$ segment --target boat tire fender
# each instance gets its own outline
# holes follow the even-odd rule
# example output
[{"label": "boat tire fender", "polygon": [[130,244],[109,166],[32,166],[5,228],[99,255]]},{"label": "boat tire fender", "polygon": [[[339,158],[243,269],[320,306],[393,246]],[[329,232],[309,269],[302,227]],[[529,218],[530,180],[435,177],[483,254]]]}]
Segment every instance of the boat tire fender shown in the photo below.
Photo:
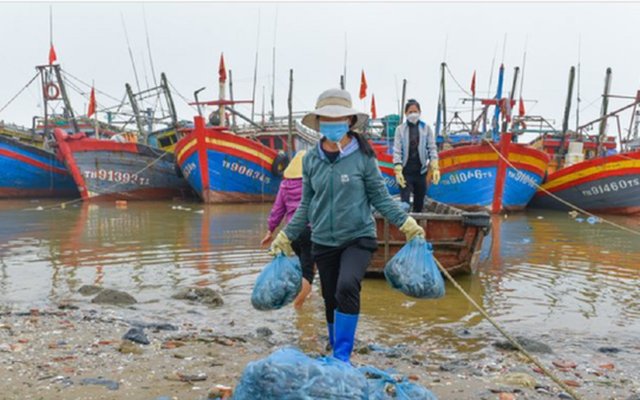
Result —
[{"label": "boat tire fender", "polygon": [[271,173],[274,177],[281,178],[283,175],[285,170],[288,165],[290,160],[286,154],[281,152],[274,160],[271,166]]}]

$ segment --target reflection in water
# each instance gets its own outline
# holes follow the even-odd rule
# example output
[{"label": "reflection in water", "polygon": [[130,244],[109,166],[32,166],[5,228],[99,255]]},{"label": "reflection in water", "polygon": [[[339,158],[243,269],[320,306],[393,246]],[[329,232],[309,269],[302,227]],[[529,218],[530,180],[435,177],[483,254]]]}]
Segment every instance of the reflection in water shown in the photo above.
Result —
[{"label": "reflection in water", "polygon": [[[252,309],[249,298],[256,275],[270,258],[258,245],[265,229],[269,206],[222,206],[170,203],[129,203],[126,210],[118,210],[110,204],[83,204],[62,210],[23,211],[45,203],[11,202],[0,202],[0,306],[40,306],[63,299],[84,300],[76,292],[83,284],[97,284],[129,291],[139,300],[138,310],[142,315],[187,316],[195,322],[223,324],[245,329],[282,321],[306,339],[325,334],[322,300],[317,287],[312,298],[300,314],[288,309],[263,314]],[[584,334],[624,337],[640,329],[640,292],[637,282],[640,272],[640,247],[637,237],[603,224],[578,223],[563,212],[536,212],[494,218],[493,234],[485,242],[483,258],[489,259],[474,276],[459,277],[461,286],[512,332]],[[455,351],[477,352],[488,343],[486,322],[451,285],[447,285],[447,295],[441,300],[414,300],[393,291],[383,279],[367,279],[363,285],[362,338],[389,343],[401,341],[417,346]],[[208,286],[222,291],[226,307],[212,311],[171,300],[171,295],[179,288],[192,285]],[[620,219],[616,222],[639,228],[638,220]]]}]

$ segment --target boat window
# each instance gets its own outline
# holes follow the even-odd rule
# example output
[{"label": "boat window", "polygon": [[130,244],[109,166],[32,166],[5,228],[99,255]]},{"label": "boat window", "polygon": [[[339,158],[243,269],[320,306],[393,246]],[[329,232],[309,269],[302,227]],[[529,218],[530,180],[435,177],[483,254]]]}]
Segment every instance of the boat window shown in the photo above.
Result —
[{"label": "boat window", "polygon": [[274,140],[274,144],[273,148],[276,150],[280,150],[284,149],[284,143],[281,137],[274,137],[273,140]]},{"label": "boat window", "polygon": [[261,137],[263,138],[259,138],[259,140],[262,144],[266,146],[271,147],[271,142],[270,138],[266,137]]},{"label": "boat window", "polygon": [[168,147],[172,145],[172,142],[170,137],[163,137],[158,139],[159,144],[161,148],[163,148]]}]

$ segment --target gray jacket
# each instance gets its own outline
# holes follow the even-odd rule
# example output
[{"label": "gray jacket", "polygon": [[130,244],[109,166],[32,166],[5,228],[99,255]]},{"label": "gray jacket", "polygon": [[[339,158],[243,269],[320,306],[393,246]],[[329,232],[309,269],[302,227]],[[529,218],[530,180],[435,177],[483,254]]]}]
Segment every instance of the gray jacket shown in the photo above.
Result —
[{"label": "gray jacket", "polygon": [[[430,162],[438,162],[438,155],[435,136],[429,125],[422,121],[418,121],[420,134],[419,143],[419,156],[422,167],[420,172],[424,175],[427,172]],[[397,127],[395,131],[393,155],[393,161],[394,165],[399,165],[406,166],[409,154],[409,127],[407,121]]]}]

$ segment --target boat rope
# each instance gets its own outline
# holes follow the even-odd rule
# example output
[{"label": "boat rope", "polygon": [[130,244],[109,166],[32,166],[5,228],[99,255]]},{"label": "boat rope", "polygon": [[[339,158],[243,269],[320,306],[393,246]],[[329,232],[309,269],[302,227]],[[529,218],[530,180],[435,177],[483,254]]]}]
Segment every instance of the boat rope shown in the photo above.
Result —
[{"label": "boat rope", "polygon": [[194,110],[197,111],[198,111],[197,107],[189,103],[192,103],[186,97],[181,94],[171,82],[172,81],[167,80],[167,82],[171,87],[176,94],[190,107]]},{"label": "boat rope", "polygon": [[22,94],[22,92],[28,88],[37,78],[38,78],[39,74],[38,72],[24,87],[20,89],[18,93],[11,98],[1,109],[0,107],[0,114],[18,97]]},{"label": "boat rope", "polygon": [[541,362],[521,345],[517,340],[502,327],[463,289],[438,260],[434,258],[438,267],[445,277],[453,284],[456,289],[460,291],[465,298],[477,309],[480,314],[486,318],[507,340],[510,343],[519,351],[534,364],[547,376],[559,386],[575,400],[584,400],[584,398],[576,393],[564,382]]},{"label": "boat rope", "polygon": [[[75,199],[64,202],[58,203],[51,205],[46,206],[42,206],[34,208],[25,209],[24,211],[40,211],[44,209],[64,208],[68,205],[81,202],[84,200],[81,196],[80,198]],[[161,160],[165,156],[170,153],[165,152],[144,167],[133,174],[133,175],[137,175],[145,171]],[[112,185],[108,187],[103,191],[106,193],[111,193],[111,190],[126,182],[117,182]]]},{"label": "boat rope", "polygon": [[446,69],[448,73],[453,80],[461,91],[466,95],[470,97],[473,97],[473,95],[466,90],[464,88],[458,81],[453,74],[450,69],[447,63],[446,68]]},{"label": "boat rope", "polygon": [[[543,187],[532,180],[530,182],[534,184],[537,188],[553,198],[576,211],[584,214],[588,216],[593,217],[609,225],[620,229],[633,234],[640,236],[640,232],[630,228],[623,226],[612,221],[608,220],[584,210],[552,193]],[[512,168],[516,171],[522,173],[519,169],[514,166],[508,159],[497,150],[491,141],[485,138],[484,141],[488,143],[493,150],[503,160]]]}]

